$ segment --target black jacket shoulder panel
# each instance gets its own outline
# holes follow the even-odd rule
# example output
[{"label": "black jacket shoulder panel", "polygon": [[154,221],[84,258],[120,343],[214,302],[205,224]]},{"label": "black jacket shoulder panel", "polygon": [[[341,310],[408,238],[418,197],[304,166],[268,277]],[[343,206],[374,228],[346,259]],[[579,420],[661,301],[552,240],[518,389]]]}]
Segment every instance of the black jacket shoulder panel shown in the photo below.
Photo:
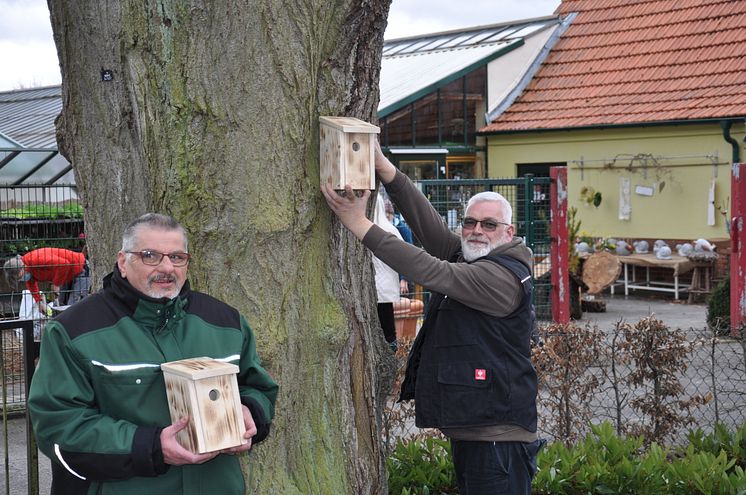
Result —
[{"label": "black jacket shoulder panel", "polygon": [[[104,279],[104,289],[85,298],[71,306],[55,319],[68,333],[71,340],[91,331],[112,326],[124,318],[133,316],[140,303],[160,304],[168,304],[168,299],[159,300],[150,298],[139,293],[124,279],[120,275],[116,269]],[[196,315],[205,322],[219,327],[240,328],[240,314],[235,308],[209,295],[191,290],[187,281],[178,297],[187,299],[184,308],[187,313]]]},{"label": "black jacket shoulder panel", "polygon": [[66,329],[71,340],[91,331],[115,325],[121,319],[133,314],[126,306],[116,304],[115,300],[105,296],[103,292],[98,292],[83,299],[70,307],[54,319]]},{"label": "black jacket shoulder panel", "polygon": [[210,324],[221,327],[240,328],[240,314],[235,308],[213,297],[203,293],[195,291],[190,291],[188,295],[188,303],[185,309],[187,313],[195,315]]}]

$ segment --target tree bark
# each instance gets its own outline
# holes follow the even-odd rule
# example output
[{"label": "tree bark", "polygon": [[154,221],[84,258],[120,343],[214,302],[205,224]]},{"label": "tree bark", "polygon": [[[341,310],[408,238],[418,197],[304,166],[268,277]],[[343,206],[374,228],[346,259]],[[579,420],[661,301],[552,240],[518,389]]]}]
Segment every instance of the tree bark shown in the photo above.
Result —
[{"label": "tree bark", "polygon": [[60,149],[73,165],[85,212],[87,234],[96,284],[112,269],[124,225],[147,210],[172,214],[187,227],[193,259],[188,273],[193,287],[231,303],[247,316],[255,331],[262,360],[281,386],[272,435],[249,456],[246,466],[249,493],[373,494],[386,492],[385,469],[379,430],[380,413],[391,367],[377,321],[369,253],[333,219],[319,192],[318,115],[349,115],[372,121],[378,101],[378,82],[383,36],[390,0],[256,0],[252,1],[114,0],[48,0],[63,78],[63,111],[57,123]]}]

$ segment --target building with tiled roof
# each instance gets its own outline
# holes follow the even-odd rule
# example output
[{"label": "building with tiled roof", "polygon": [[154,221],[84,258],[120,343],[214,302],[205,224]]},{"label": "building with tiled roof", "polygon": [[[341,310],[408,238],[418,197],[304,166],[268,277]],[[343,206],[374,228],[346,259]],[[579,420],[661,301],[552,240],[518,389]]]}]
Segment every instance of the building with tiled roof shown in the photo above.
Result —
[{"label": "building with tiled roof", "polygon": [[[564,0],[555,13],[570,23],[531,80],[518,90],[518,97],[489,114],[489,124],[479,130],[488,140],[488,168],[490,176],[507,176],[536,171],[543,173],[550,164],[568,167],[569,206],[577,206],[583,229],[591,235],[627,238],[716,238],[726,236],[726,211],[729,207],[730,165],[743,159],[746,112],[746,57],[746,0]],[[587,202],[588,194],[599,192],[603,198],[598,208]]]},{"label": "building with tiled roof", "polygon": [[485,177],[485,140],[477,135],[477,130],[485,124],[485,115],[492,111],[534,72],[564,27],[558,15],[492,24],[389,40],[385,40],[381,64],[379,118],[381,144],[397,166],[414,179],[467,178]]}]

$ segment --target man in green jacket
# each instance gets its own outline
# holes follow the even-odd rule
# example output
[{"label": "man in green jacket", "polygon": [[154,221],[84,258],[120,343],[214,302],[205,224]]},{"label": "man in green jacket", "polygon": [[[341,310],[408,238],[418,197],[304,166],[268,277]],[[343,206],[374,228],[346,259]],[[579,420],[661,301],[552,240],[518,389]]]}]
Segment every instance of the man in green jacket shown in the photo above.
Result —
[{"label": "man in green jacket", "polygon": [[[186,276],[189,259],[186,234],[182,226],[170,216],[151,213],[139,217],[126,228],[113,272],[104,278],[104,289],[73,306],[47,325],[38,366],[32,381],[28,405],[40,449],[53,460],[52,494],[244,494],[245,486],[238,456],[268,436],[278,387],[259,362],[253,332],[239,311],[205,294],[190,290]],[[246,433],[244,446],[203,454],[193,454],[178,443],[175,435],[188,425],[189,417],[171,424],[161,363],[203,356],[239,365],[238,382]]]}]

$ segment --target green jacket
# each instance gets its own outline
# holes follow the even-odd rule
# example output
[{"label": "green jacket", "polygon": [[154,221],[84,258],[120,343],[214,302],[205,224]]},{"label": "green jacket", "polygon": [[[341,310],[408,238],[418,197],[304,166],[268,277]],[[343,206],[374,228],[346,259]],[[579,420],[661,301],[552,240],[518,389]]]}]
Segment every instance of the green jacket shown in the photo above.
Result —
[{"label": "green jacket", "polygon": [[263,440],[268,434],[278,387],[259,362],[252,330],[237,310],[207,295],[190,290],[188,281],[174,300],[149,298],[132,287],[116,270],[105,278],[103,290],[75,304],[47,325],[41,348],[40,362],[32,381],[28,404],[35,433],[41,450],[52,459],[53,475],[52,494],[197,494],[224,495],[245,493],[244,481],[237,456],[221,455],[201,465],[166,466],[160,447],[160,431],[171,423],[160,363],[203,356],[230,361],[239,366],[238,381],[242,403],[250,409],[258,430],[253,443]]}]

